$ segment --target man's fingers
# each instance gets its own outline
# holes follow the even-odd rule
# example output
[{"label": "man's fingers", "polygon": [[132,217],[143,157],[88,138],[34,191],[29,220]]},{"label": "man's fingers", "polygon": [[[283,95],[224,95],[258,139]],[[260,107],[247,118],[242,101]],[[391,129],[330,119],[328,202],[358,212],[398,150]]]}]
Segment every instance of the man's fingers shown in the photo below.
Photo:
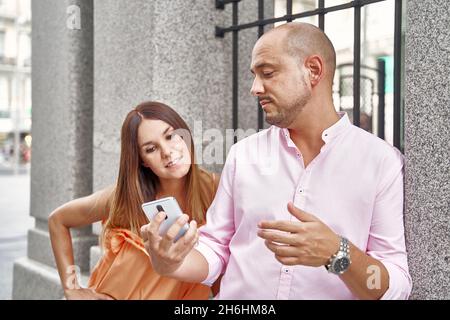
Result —
[{"label": "man's fingers", "polygon": [[141,226],[140,231],[142,240],[144,241],[142,242],[146,242],[148,239],[148,231],[147,231],[149,224]]},{"label": "man's fingers", "polygon": [[299,220],[303,222],[309,222],[318,221],[318,218],[313,215],[306,212],[294,206],[295,205],[291,202],[289,202],[287,208],[288,206],[288,211],[295,217]]},{"label": "man's fingers", "polygon": [[150,223],[141,227],[141,236],[147,251],[149,251],[157,249],[158,244],[161,239],[159,235],[159,230],[161,223],[165,220],[166,216],[165,212],[159,212],[150,222]]},{"label": "man's fingers", "polygon": [[296,255],[296,248],[288,245],[282,245],[276,244],[270,241],[266,240],[265,244],[269,250],[270,250],[276,255],[282,257],[295,257]]},{"label": "man's fingers", "polygon": [[170,247],[174,244],[174,240],[183,226],[186,224],[189,219],[189,215],[184,214],[179,218],[178,218],[174,224],[169,228],[167,232],[163,237],[160,243],[160,248],[166,252],[169,251]]},{"label": "man's fingers", "polygon": [[195,220],[191,220],[189,228],[188,231],[175,243],[173,247],[173,251],[176,253],[182,253],[189,252],[195,244],[195,243],[198,239],[198,233],[197,224]]},{"label": "man's fingers", "polygon": [[300,242],[295,234],[288,233],[284,233],[279,231],[271,231],[266,229],[262,229],[257,232],[258,236],[266,240],[272,241],[289,245],[298,245]]},{"label": "man's fingers", "polygon": [[299,260],[298,257],[283,257],[276,255],[275,256],[275,257],[278,261],[284,265],[297,265],[299,264]]},{"label": "man's fingers", "polygon": [[193,219],[190,223],[189,228],[185,235],[182,238],[181,237],[179,242],[185,245],[189,244],[195,237],[197,233],[197,222],[194,220]]},{"label": "man's fingers", "polygon": [[301,223],[297,221],[274,220],[273,220],[271,221],[261,221],[258,225],[259,228],[264,229],[272,229],[287,232],[293,233],[297,233],[303,230],[303,227]]},{"label": "man's fingers", "polygon": [[161,224],[166,218],[167,214],[165,212],[161,211],[162,212],[157,213],[153,219],[151,221],[147,230],[151,234],[156,235],[159,233],[159,229]]}]

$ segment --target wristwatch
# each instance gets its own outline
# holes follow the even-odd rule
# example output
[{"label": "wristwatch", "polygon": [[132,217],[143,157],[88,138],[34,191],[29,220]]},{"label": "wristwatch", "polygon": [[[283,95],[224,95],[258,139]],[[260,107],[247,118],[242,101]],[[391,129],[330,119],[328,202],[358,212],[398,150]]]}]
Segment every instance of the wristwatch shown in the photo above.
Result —
[{"label": "wristwatch", "polygon": [[339,275],[347,271],[351,263],[350,256],[350,252],[349,243],[347,239],[341,236],[340,237],[340,246],[338,251],[330,258],[329,263],[325,267],[328,271],[328,272]]}]

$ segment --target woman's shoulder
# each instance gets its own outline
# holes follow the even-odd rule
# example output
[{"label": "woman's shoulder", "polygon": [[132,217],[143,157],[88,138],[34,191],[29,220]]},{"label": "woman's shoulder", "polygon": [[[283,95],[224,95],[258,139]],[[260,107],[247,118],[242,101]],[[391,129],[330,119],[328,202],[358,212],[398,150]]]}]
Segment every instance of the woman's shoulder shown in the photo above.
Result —
[{"label": "woman's shoulder", "polygon": [[115,185],[111,185],[97,191],[92,195],[95,199],[95,210],[100,212],[102,216],[102,222],[104,223],[107,219],[109,215],[109,211],[110,211],[114,195],[115,189]]}]

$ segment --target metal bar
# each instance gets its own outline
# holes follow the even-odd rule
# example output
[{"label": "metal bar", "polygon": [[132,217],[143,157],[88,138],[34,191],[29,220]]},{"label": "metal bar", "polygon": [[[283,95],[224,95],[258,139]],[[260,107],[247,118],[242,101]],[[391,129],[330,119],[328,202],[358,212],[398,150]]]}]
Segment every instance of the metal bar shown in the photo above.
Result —
[{"label": "metal bar", "polygon": [[[258,21],[263,21],[264,19],[264,0],[258,0]],[[264,33],[264,24],[259,24],[258,27],[258,38],[262,36]]]},{"label": "metal bar", "polygon": [[394,94],[393,117],[393,145],[398,148],[401,149],[401,106],[401,30],[402,8],[402,0],[395,0],[395,19],[394,42]]},{"label": "metal bar", "polygon": [[361,6],[354,6],[354,50],[353,73],[353,124],[360,127],[360,74],[361,54],[360,50],[361,38],[360,30],[361,26]]},{"label": "metal bar", "polygon": [[377,134],[380,139],[385,139],[385,61],[382,59],[378,59],[378,81],[377,79],[378,85],[378,105],[377,126]]},{"label": "metal bar", "polygon": [[320,12],[318,16],[319,22],[319,28],[323,31],[324,31],[325,25],[325,13],[323,10],[325,7],[325,0],[319,0],[318,4],[318,8],[321,13]]},{"label": "metal bar", "polygon": [[239,2],[242,0],[216,0],[215,3],[216,9],[220,9],[222,10],[224,9],[226,4],[235,2]]},{"label": "metal bar", "polygon": [[[233,129],[237,131],[238,125],[238,48],[238,30],[234,30],[232,34],[232,50],[233,54],[232,65],[232,121]],[[233,25],[238,25],[238,3],[233,1],[232,12],[232,21]],[[234,142],[237,142],[237,138],[234,134]]]},{"label": "metal bar", "polygon": [[[263,127],[264,117],[264,113],[262,108],[258,100],[257,104],[258,120],[258,130],[262,129]],[[260,21],[264,20],[264,0],[258,0],[258,21]],[[264,33],[264,25],[262,24],[258,26],[258,38],[260,38]]]},{"label": "metal bar", "polygon": [[292,20],[292,0],[287,0],[286,7],[286,21],[288,22],[292,22],[293,18]]},{"label": "metal bar", "polygon": [[[345,9],[354,8],[352,7],[358,6],[360,7],[366,5],[379,2],[385,1],[387,0],[361,0],[357,1],[352,1],[348,3],[331,7],[321,9],[317,9],[301,13],[291,15],[292,20],[317,15],[322,13],[324,14]],[[287,20],[286,16],[282,17],[267,19],[261,21],[257,21],[240,25],[234,25],[230,27],[225,28],[217,27],[220,33],[224,33],[231,32],[236,30],[240,30],[247,29],[261,25],[275,24],[274,23]]]}]

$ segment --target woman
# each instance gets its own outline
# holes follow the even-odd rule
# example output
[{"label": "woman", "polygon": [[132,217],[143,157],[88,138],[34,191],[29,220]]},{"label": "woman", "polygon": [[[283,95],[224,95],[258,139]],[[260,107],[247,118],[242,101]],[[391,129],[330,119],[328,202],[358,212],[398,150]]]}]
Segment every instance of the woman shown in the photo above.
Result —
[{"label": "woman", "polygon": [[[175,197],[183,211],[192,219],[191,224],[204,224],[206,211],[212,202],[217,188],[218,180],[214,174],[206,172],[195,164],[194,145],[188,126],[175,111],[166,105],[156,102],[146,102],[139,105],[127,115],[122,127],[120,166],[116,185],[99,191],[89,196],[71,201],[56,209],[49,217],[49,230],[53,250],[66,299],[208,299],[211,289],[200,284],[184,283],[177,280],[159,276],[152,269],[140,235],[140,227],[150,222],[140,207],[142,203],[169,196]],[[73,274],[66,272],[74,266],[70,229],[89,225],[98,221],[103,221],[103,230],[101,240],[103,255],[93,271],[88,284],[88,288],[81,288]],[[215,285],[212,292],[218,291]]]}]

